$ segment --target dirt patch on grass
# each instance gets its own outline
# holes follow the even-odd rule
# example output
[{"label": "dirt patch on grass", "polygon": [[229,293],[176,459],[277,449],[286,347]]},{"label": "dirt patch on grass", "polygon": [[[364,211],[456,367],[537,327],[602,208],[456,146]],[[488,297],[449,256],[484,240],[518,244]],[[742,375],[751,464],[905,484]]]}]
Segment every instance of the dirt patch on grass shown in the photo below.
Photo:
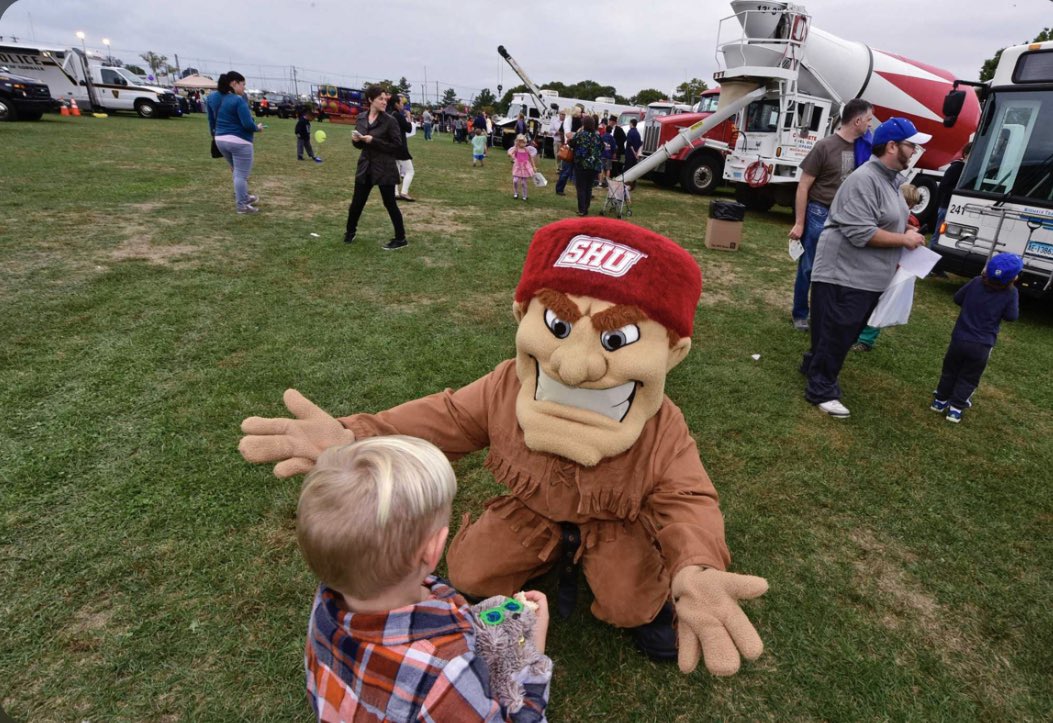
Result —
[{"label": "dirt patch on grass", "polygon": [[466,235],[474,229],[473,219],[482,218],[482,214],[466,209],[422,202],[414,204],[404,204],[400,207],[408,230],[412,230],[415,235],[419,233],[435,236],[442,236],[451,238]]},{"label": "dirt patch on grass", "polygon": [[1024,692],[1010,690],[1014,676],[1011,664],[1005,657],[991,650],[983,636],[977,612],[953,610],[942,604],[925,588],[924,584],[906,569],[916,558],[912,552],[893,542],[882,541],[871,529],[861,528],[848,533],[859,554],[852,564],[855,572],[854,585],[871,605],[883,626],[915,640],[929,652],[938,655],[945,666],[979,689],[975,695],[994,704],[996,708],[1004,710],[1008,700]]},{"label": "dirt patch on grass", "polygon": [[196,253],[198,248],[187,244],[153,245],[148,237],[134,237],[126,240],[111,252],[110,257],[115,261],[136,260],[143,260],[149,263],[164,266],[169,266]]}]

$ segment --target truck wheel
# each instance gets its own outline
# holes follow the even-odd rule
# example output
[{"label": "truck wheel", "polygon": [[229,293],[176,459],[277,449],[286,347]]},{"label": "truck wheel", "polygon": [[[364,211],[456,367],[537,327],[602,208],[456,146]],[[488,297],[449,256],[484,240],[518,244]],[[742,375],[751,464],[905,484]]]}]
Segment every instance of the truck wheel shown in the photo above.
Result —
[{"label": "truck wheel", "polygon": [[745,205],[748,210],[766,212],[773,206],[775,201],[774,196],[770,189],[764,188],[752,188],[746,184],[736,184],[735,189],[735,200]]},{"label": "truck wheel", "polygon": [[719,162],[707,154],[696,154],[687,161],[682,170],[680,183],[683,189],[690,194],[707,195],[712,193],[718,184],[722,173]]},{"label": "truck wheel", "polygon": [[139,116],[143,118],[152,118],[156,116],[156,105],[152,102],[148,100],[140,100],[135,103],[135,109]]},{"label": "truck wheel", "polygon": [[920,197],[919,203],[915,206],[911,210],[923,227],[935,220],[938,191],[938,182],[933,178],[919,174],[914,178],[913,183],[917,189]]},{"label": "truck wheel", "polygon": [[5,98],[0,98],[0,122],[5,121],[12,121],[17,120],[18,116],[17,112],[14,107]]}]

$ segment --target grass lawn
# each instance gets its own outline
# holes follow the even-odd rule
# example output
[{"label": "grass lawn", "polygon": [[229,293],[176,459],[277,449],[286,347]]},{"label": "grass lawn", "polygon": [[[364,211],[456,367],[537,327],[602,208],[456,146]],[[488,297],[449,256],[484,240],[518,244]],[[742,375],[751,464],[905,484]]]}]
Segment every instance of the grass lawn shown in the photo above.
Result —
[{"label": "grass lawn", "polygon": [[[496,153],[483,169],[471,169],[469,146],[413,137],[416,204],[404,204],[410,247],[393,254],[380,249],[392,233],[378,193],[370,200],[355,245],[340,243],[356,158],[348,127],[328,127],[322,165],[296,161],[293,122],[273,119],[258,139],[252,189],[262,197],[258,216],[236,216],[225,162],[210,160],[205,119],[54,118],[0,126],[0,401],[0,706],[17,720],[310,720],[302,673],[303,639],[314,583],[296,551],[293,517],[299,484],[245,463],[236,451],[242,417],[282,415],[281,391],[293,386],[332,412],[377,411],[442,388],[469,383],[514,353],[511,297],[532,231],[574,212],[574,199],[533,188],[529,202],[512,202],[509,164]],[[927,410],[957,309],[951,298],[963,278],[919,282],[910,325],[885,331],[873,353],[851,355],[841,378],[852,419],[829,420],[803,400],[797,364],[807,338],[788,323],[794,266],[786,255],[787,211],[748,215],[740,252],[711,251],[702,245],[708,200],[643,184],[634,198],[635,221],[680,241],[699,260],[705,279],[691,354],[670,376],[667,391],[683,410],[722,499],[734,570],[767,577],[771,591],[746,607],[767,646],[764,656],[728,680],[654,664],[635,653],[625,634],[592,620],[584,594],[572,619],[552,623],[549,651],[556,663],[550,716],[553,721],[1047,720],[1053,708],[1053,472],[1053,313],[1049,304],[1026,303],[1019,322],[1005,325],[972,409],[957,426]],[[499,491],[476,454],[456,464],[461,483],[455,518]]]}]

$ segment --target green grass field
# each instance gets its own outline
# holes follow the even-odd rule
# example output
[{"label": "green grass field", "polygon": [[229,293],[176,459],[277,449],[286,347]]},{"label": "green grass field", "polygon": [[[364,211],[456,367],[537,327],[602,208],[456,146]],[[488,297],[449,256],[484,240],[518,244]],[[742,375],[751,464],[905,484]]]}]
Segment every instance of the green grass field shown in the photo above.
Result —
[{"label": "green grass field", "polygon": [[[355,245],[340,243],[356,158],[348,127],[328,127],[322,165],[295,162],[293,121],[272,120],[258,139],[252,187],[262,198],[258,216],[235,216],[226,164],[208,158],[205,119],[54,118],[0,126],[0,400],[0,706],[18,721],[310,720],[302,672],[303,639],[314,583],[296,551],[293,517],[299,484],[243,462],[236,449],[242,417],[282,415],[281,391],[293,386],[332,412],[373,411],[481,376],[515,351],[511,297],[532,231],[574,212],[574,199],[533,188],[529,203],[512,202],[508,162],[495,155],[483,169],[471,169],[469,147],[412,137],[418,203],[404,205],[410,247],[393,254],[380,249],[392,232],[377,193],[369,202]],[[708,251],[703,244],[708,200],[642,183],[634,199],[634,221],[677,239],[697,257],[705,278],[691,355],[672,373],[666,390],[684,411],[722,500],[734,570],[767,577],[771,591],[746,607],[766,644],[765,656],[728,680],[653,664],[634,651],[626,635],[592,620],[584,595],[573,618],[552,623],[549,651],[556,663],[550,716],[553,721],[1048,720],[1053,707],[1053,494],[1053,313],[1049,304],[1026,303],[1019,323],[1005,325],[972,410],[955,426],[926,409],[957,312],[951,297],[963,278],[919,282],[910,325],[885,331],[873,353],[851,355],[841,379],[853,418],[832,421],[804,401],[797,365],[807,339],[788,323],[794,266],[786,254],[787,211],[748,215],[740,252]],[[476,454],[456,465],[461,484],[456,516],[499,491]]]}]

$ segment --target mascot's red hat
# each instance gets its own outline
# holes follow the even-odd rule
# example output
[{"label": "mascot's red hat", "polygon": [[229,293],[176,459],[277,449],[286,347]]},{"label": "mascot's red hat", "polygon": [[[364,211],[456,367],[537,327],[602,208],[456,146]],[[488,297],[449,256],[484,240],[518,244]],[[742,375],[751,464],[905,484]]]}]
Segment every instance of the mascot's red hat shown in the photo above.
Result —
[{"label": "mascot's red hat", "polygon": [[569,294],[588,296],[617,304],[636,305],[652,319],[683,337],[691,336],[695,311],[700,297],[702,284],[701,270],[691,254],[672,240],[636,225],[612,219],[585,218],[563,220],[540,228],[534,235],[525,260],[523,272],[515,293],[515,301],[522,303],[529,301],[539,290],[547,288]]}]

